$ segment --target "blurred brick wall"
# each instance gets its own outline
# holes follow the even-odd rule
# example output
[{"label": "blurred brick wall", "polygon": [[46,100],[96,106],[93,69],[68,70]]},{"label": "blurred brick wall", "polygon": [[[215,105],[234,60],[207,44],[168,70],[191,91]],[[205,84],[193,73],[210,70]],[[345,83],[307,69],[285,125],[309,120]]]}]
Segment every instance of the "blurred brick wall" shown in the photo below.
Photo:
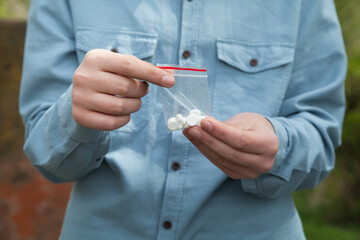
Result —
[{"label": "blurred brick wall", "polygon": [[24,131],[20,117],[18,113],[18,96],[21,73],[22,58],[26,24],[25,22],[16,22],[0,21],[0,240],[48,240],[57,239],[59,234],[71,186],[70,184],[53,184],[44,179],[34,168],[26,157],[22,150]]}]

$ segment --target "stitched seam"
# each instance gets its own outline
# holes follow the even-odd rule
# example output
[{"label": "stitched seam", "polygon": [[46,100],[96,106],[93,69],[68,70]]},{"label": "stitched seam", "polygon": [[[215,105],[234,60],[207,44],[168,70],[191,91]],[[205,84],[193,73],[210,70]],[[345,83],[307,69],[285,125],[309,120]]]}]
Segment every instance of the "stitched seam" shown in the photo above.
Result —
[{"label": "stitched seam", "polygon": [[218,40],[217,38],[217,42],[223,43],[240,44],[238,45],[249,46],[257,47],[262,46],[281,46],[285,47],[292,48],[296,45],[295,44],[283,42],[252,42],[246,41],[232,40],[219,38]]},{"label": "stitched seam", "polygon": [[104,28],[106,29],[101,28],[85,27],[78,27],[74,30],[77,32],[85,31],[89,31],[93,32],[94,31],[98,32],[102,32],[114,34],[114,33],[119,34],[130,35],[134,35],[147,37],[158,38],[158,34],[154,33],[147,33],[141,32],[129,31],[119,30],[115,28]]}]

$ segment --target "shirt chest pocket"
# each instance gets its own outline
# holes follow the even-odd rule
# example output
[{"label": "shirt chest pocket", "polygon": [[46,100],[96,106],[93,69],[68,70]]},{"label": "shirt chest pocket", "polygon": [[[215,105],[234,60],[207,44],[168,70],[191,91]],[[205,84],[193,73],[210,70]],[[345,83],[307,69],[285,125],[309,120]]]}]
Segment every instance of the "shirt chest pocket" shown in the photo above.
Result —
[{"label": "shirt chest pocket", "polygon": [[[87,52],[93,49],[103,49],[112,51],[120,54],[133,55],[145,61],[152,62],[155,52],[157,44],[157,35],[150,33],[131,32],[88,28],[78,28],[76,31],[76,44],[78,61],[81,63]],[[149,107],[151,106],[151,99],[148,95],[142,98],[142,105],[140,111],[131,114],[131,119],[129,123],[121,128],[114,131],[116,132],[127,132],[129,133],[138,132],[148,124]]]},{"label": "shirt chest pocket", "polygon": [[216,44],[218,61],[216,71],[216,81],[214,86],[213,107],[213,111],[219,116],[223,116],[225,120],[241,112],[254,112],[269,116],[273,116],[277,114],[280,107],[290,79],[292,64],[294,57],[294,45],[289,43],[273,43],[269,42],[259,43],[251,43],[238,41],[224,40],[217,40]]}]

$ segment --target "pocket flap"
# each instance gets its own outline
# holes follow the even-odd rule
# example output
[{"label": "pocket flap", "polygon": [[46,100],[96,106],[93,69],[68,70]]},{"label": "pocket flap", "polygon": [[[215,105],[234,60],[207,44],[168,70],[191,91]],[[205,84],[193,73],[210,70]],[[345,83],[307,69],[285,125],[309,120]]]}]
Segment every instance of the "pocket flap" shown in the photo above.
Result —
[{"label": "pocket flap", "polygon": [[219,59],[236,68],[248,73],[253,73],[263,71],[272,68],[287,64],[293,61],[294,57],[294,45],[285,43],[257,43],[239,42],[224,40],[217,40],[217,49],[218,59]]},{"label": "pocket flap", "polygon": [[141,59],[147,58],[153,56],[156,48],[157,42],[157,34],[147,33],[131,32],[111,30],[107,30],[87,28],[79,28],[76,32],[76,47],[80,50],[87,52],[93,49],[105,49],[107,50],[116,49],[118,53],[122,54],[133,55]]}]

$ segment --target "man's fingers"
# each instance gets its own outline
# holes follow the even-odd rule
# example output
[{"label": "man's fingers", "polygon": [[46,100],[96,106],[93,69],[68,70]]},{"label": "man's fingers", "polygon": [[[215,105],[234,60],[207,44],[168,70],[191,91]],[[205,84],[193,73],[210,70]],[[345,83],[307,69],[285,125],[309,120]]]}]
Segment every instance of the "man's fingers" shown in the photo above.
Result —
[{"label": "man's fingers", "polygon": [[263,143],[262,138],[258,136],[253,131],[240,130],[233,127],[217,120],[213,118],[205,118],[201,123],[202,129],[209,133],[209,134],[213,136],[234,148],[246,152],[251,153],[255,153],[259,154],[263,152]]},{"label": "man's fingers", "polygon": [[259,155],[250,153],[242,152],[233,148],[225,143],[216,138],[205,131],[198,127],[193,127],[188,130],[188,135],[191,136],[211,150],[216,153],[229,163],[227,166],[231,166],[234,170],[236,168],[235,164],[236,165],[240,166],[239,170],[244,167],[253,167],[257,166],[261,164]]},{"label": "man's fingers", "polygon": [[[111,95],[99,93],[94,93],[91,98],[87,99],[79,99],[81,103],[84,108],[90,110],[115,116],[126,115],[130,114],[139,110],[141,106],[141,98],[131,98],[119,97]],[[81,98],[87,97],[82,95]],[[76,104],[76,101],[73,102]]]},{"label": "man's fingers", "polygon": [[217,158],[221,158],[215,153],[211,153],[211,151],[206,146],[202,144],[197,140],[193,138],[188,134],[184,130],[184,134],[195,147],[210,161],[217,167],[222,171],[228,176],[233,178],[236,179],[240,178],[240,175],[230,169],[228,169],[220,164],[218,160],[215,159]]},{"label": "man's fingers", "polygon": [[131,78],[120,76],[116,74],[107,72],[97,72],[96,76],[93,76],[93,78],[96,78],[94,82],[96,82],[98,91],[103,93],[122,96],[127,97],[135,98],[139,98],[145,96],[149,90],[149,86],[147,82],[144,82]]},{"label": "man's fingers", "polygon": [[73,106],[72,112],[74,120],[79,124],[83,126],[88,128],[106,131],[111,131],[121,127],[127,124],[130,120],[130,115],[125,115],[119,116],[109,115],[84,109],[82,107],[81,109],[75,106]]},{"label": "man's fingers", "polygon": [[250,178],[255,178],[259,175],[255,173],[253,174],[250,168],[245,167],[241,166],[238,165],[226,160],[210,148],[201,142],[196,139],[195,139],[188,134],[188,131],[184,131],[184,134],[189,140],[203,155],[228,176],[233,179]]},{"label": "man's fingers", "polygon": [[97,65],[101,70],[118,74],[124,76],[138,79],[146,81],[160,86],[167,87],[172,87],[175,83],[175,79],[171,75],[150,63],[141,60],[131,55],[124,55],[115,53],[108,51],[96,49],[89,52],[86,57],[87,61],[94,62],[96,61]]}]

